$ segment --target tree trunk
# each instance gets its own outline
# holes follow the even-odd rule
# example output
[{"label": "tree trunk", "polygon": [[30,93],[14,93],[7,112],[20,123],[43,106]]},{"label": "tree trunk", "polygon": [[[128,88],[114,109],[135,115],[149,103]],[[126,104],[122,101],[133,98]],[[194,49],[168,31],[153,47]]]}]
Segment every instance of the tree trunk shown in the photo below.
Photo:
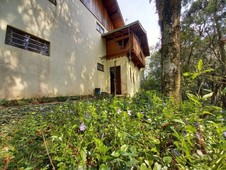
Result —
[{"label": "tree trunk", "polygon": [[[218,46],[220,54],[220,59],[222,66],[221,65],[222,69],[222,89],[226,88],[226,77],[225,79],[226,71],[226,52],[224,48],[224,43],[221,42],[222,38],[223,38],[221,28],[219,16],[217,14],[217,10],[218,6],[217,5],[219,4],[218,0],[213,1],[216,2],[213,4],[215,4],[214,8],[214,12],[213,17],[214,15],[214,21],[216,25],[217,38]],[[226,109],[226,96],[225,94],[221,96],[222,100],[222,108],[225,109]]]},{"label": "tree trunk", "polygon": [[177,101],[180,101],[181,95],[180,85],[181,81],[180,68],[180,20],[181,4],[181,0],[156,0],[156,5],[159,16],[159,23],[161,30],[162,37],[161,60],[162,69],[161,78],[162,79],[161,84],[163,94],[172,97]]}]

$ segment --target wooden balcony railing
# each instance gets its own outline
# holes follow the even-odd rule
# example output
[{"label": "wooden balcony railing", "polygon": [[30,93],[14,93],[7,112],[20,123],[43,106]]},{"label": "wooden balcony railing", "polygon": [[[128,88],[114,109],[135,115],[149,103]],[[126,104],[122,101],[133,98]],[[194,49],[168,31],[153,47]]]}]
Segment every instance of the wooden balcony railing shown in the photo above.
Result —
[{"label": "wooden balcony railing", "polygon": [[108,39],[106,43],[106,58],[109,59],[115,58],[123,56],[131,56],[131,59],[134,63],[136,65],[140,68],[143,68],[145,65],[145,57],[139,42],[133,34],[129,35],[126,35],[111,39],[111,40]]},{"label": "wooden balcony railing", "polygon": [[131,48],[132,54],[132,60],[134,60],[134,62],[138,62],[134,64],[136,65],[140,65],[138,66],[143,67],[145,66],[145,57],[143,52],[141,48],[141,46],[139,42],[134,35],[131,35],[131,38],[132,42],[131,40],[132,46],[132,50]]}]

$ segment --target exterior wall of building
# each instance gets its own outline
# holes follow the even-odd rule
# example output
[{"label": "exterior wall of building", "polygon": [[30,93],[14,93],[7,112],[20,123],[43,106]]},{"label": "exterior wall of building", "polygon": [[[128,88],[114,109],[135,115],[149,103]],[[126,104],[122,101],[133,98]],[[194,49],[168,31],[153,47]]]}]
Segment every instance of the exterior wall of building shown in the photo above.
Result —
[{"label": "exterior wall of building", "polygon": [[121,68],[121,90],[122,94],[127,94],[127,74],[126,70],[127,66],[127,58],[125,57],[121,57],[117,58],[109,60],[106,61],[107,64],[106,65],[107,70],[108,70],[106,74],[107,80],[107,93],[111,93],[110,88],[110,67],[120,66]]},{"label": "exterior wall of building", "polygon": [[[110,76],[109,71],[110,73],[110,67],[119,66],[121,67],[121,87],[122,95],[128,95],[132,96],[138,92],[140,88],[140,78],[141,70],[138,69],[132,62],[128,60],[128,57],[124,56],[121,57],[105,61],[107,62],[106,67],[108,71],[106,72],[107,82],[107,90],[106,92],[110,93]],[[116,65],[115,63],[116,60]]]},{"label": "exterior wall of building", "polygon": [[103,4],[102,0],[94,0],[96,1],[90,0],[92,1],[88,0],[89,1],[85,0],[81,0],[83,3],[90,11],[100,22],[102,24],[109,30],[107,31],[110,31],[114,29],[114,26],[111,21],[107,11]]},{"label": "exterior wall of building", "polygon": [[127,77],[128,91],[127,93],[131,95],[129,96],[132,96],[138,92],[139,92],[140,86],[141,81],[140,83],[141,72],[142,74],[141,70],[138,69],[132,62],[128,62],[127,68],[127,72],[128,76]]},{"label": "exterior wall of building", "polygon": [[[12,1],[2,0],[0,2],[0,92],[0,99],[15,99],[39,97],[48,96],[52,97],[57,96],[68,96],[93,94],[95,88],[100,88],[102,92],[106,92],[110,93],[110,67],[114,66],[116,60],[116,65],[121,67],[122,94],[130,94],[131,96],[138,91],[140,82],[139,81],[140,71],[129,61],[127,57],[122,57],[110,60],[102,59],[106,54],[106,41],[96,29],[96,24],[98,21],[84,5],[78,0],[58,0],[56,6],[47,0],[16,0]],[[6,29],[8,24],[11,26],[50,42],[50,56],[47,56],[29,51],[5,44]],[[104,64],[104,72],[97,70],[97,63]],[[135,84],[129,77],[130,72],[130,67],[134,75]]]},{"label": "exterior wall of building", "polygon": [[[0,99],[15,99],[35,97],[48,96],[82,95],[93,94],[94,88],[99,87],[106,90],[105,73],[97,70],[97,62],[102,63],[100,58],[106,54],[105,41],[96,29],[96,24],[97,20],[79,0],[74,1],[68,0],[58,0],[56,6],[47,0],[18,0],[14,1],[2,0],[0,2],[0,91]],[[46,40],[50,42],[50,57],[46,56],[4,44],[7,25],[9,25]]]}]

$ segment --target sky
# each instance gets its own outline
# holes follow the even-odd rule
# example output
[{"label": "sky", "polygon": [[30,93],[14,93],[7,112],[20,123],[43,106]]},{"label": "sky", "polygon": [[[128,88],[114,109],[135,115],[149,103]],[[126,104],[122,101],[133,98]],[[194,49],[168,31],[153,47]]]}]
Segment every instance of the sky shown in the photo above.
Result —
[{"label": "sky", "polygon": [[149,46],[155,46],[158,41],[159,41],[160,35],[160,29],[158,25],[158,16],[156,12],[154,0],[150,3],[149,4],[149,0],[117,0],[123,17],[126,25],[133,22],[139,20],[144,29],[146,30],[148,39]]}]

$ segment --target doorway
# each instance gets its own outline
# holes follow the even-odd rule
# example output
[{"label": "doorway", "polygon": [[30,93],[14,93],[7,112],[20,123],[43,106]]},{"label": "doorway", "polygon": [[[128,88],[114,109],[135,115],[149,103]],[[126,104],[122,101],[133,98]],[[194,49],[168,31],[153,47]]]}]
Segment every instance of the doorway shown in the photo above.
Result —
[{"label": "doorway", "polygon": [[121,68],[120,66],[116,66],[114,67],[110,67],[110,86],[111,94],[119,94],[117,95],[121,94]]}]

